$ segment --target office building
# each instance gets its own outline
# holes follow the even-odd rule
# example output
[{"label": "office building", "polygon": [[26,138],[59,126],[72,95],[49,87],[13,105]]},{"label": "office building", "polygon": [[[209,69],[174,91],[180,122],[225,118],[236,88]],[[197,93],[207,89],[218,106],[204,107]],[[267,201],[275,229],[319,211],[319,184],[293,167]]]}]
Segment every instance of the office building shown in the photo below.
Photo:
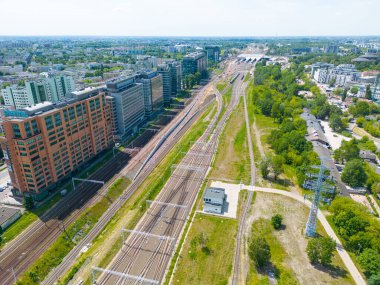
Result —
[{"label": "office building", "polygon": [[143,85],[145,116],[148,118],[152,118],[156,114],[162,111],[164,103],[163,100],[163,89],[162,76],[156,71],[143,71],[136,75],[137,82],[142,83]]},{"label": "office building", "polygon": [[198,72],[201,74],[202,78],[208,77],[207,76],[207,61],[206,54],[203,52],[195,52],[185,56],[182,61],[182,73],[183,77],[186,77],[187,75],[194,74]]},{"label": "office building", "polygon": [[125,140],[131,135],[137,132],[139,127],[145,122],[145,112],[144,97],[143,84],[136,82],[135,76],[125,77],[115,79],[107,82],[106,86],[107,88],[107,94],[113,98],[108,100],[111,104],[111,108],[115,107],[116,114],[112,114],[110,115],[117,118],[115,123],[117,136],[118,140]]},{"label": "office building", "polygon": [[218,46],[205,46],[205,48],[204,49],[207,55],[208,60],[215,62],[219,62],[220,56],[220,47]]},{"label": "office building", "polygon": [[72,93],[70,99],[58,103],[46,102],[14,111],[6,110],[3,125],[5,136],[0,137],[0,143],[14,189],[14,193],[19,195],[26,192],[39,200],[47,195],[47,190],[53,189],[56,183],[63,178],[68,176],[77,168],[93,157],[109,147],[112,143],[110,111],[105,99],[106,95],[101,89],[92,88]]},{"label": "office building", "polygon": [[325,53],[338,53],[339,51],[339,46],[335,45],[326,45],[324,48]]},{"label": "office building", "polygon": [[18,85],[9,86],[2,90],[2,94],[5,102],[5,106],[12,107],[16,109],[20,109],[40,103],[47,101],[56,102],[64,100],[67,95],[75,90],[75,86],[73,78],[70,76],[66,76],[49,76],[45,78],[35,81],[26,81],[24,86],[16,86]]},{"label": "office building", "polygon": [[176,97],[179,93],[181,91],[182,73],[181,64],[177,61],[172,60],[167,62],[170,68],[171,84],[171,97]]},{"label": "office building", "polygon": [[171,101],[172,96],[173,98],[172,86],[173,88],[172,78],[172,74],[171,67],[167,64],[159,64],[157,68],[157,72],[162,75],[163,89],[163,94],[164,104],[165,106],[169,106]]}]

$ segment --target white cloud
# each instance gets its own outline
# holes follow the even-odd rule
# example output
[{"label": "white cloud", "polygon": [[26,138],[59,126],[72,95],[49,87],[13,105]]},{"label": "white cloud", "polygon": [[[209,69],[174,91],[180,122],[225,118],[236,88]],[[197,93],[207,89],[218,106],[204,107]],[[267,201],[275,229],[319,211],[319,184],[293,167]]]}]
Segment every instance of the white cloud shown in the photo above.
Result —
[{"label": "white cloud", "polygon": [[100,35],[167,36],[189,35],[196,36],[267,36],[276,35],[280,36],[295,35],[354,35],[379,34],[380,19],[376,13],[380,10],[380,1],[372,0],[267,0],[199,0],[186,1],[180,0],[0,0],[0,35]]}]

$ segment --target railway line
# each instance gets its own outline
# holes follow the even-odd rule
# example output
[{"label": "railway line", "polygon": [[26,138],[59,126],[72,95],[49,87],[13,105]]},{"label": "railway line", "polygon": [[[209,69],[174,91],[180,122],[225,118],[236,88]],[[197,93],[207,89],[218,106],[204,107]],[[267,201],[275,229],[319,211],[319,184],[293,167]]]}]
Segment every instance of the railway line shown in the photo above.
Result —
[{"label": "railway line", "polygon": [[[234,285],[240,284],[239,281],[239,275],[241,268],[240,264],[241,260],[240,254],[243,246],[241,246],[244,233],[244,227],[246,220],[247,214],[252,201],[253,195],[253,191],[248,191],[247,198],[243,207],[243,211],[240,217],[238,228],[238,232],[236,238],[236,243],[234,259],[233,271],[231,284]],[[246,97],[245,91],[248,83],[243,83],[244,86],[239,90],[245,93],[242,94],[244,106],[244,115],[246,124],[248,145],[249,149],[250,163],[250,185],[254,187],[256,175],[256,171],[253,152],[252,141],[250,129],[251,128],[249,120]],[[244,76],[241,78],[244,79]]]},{"label": "railway line", "polygon": [[[184,134],[190,125],[191,122],[195,120],[198,114],[212,102],[210,101],[204,101],[203,94],[207,86],[200,91],[191,104],[186,107],[184,111],[188,117],[183,123],[178,125],[176,129],[172,133],[169,140],[166,141],[162,146],[151,158],[139,175],[126,190],[107,210],[101,217],[95,225],[90,231],[74,248],[63,260],[58,267],[54,269],[42,283],[43,284],[52,284],[70,268],[78,257],[83,246],[91,242],[102,230],[108,222],[116,213],[121,207],[125,201],[129,199],[157,164],[168,152],[174,145],[177,140]],[[120,172],[119,176],[124,176],[134,168],[140,167],[143,161],[143,157],[149,153],[147,149],[139,158],[133,158],[134,162],[133,167],[128,166]],[[188,108],[194,110],[192,114],[187,113]],[[158,136],[154,143],[157,143],[162,137]],[[173,120],[173,124],[181,120],[181,117],[176,120]],[[166,126],[165,133],[170,127],[171,126]],[[152,144],[151,150],[154,146]]]},{"label": "railway line", "polygon": [[[14,281],[14,275],[18,276],[28,268],[32,262],[38,258],[62,233],[72,223],[90,206],[97,202],[110,185],[118,178],[137,165],[141,159],[132,157],[123,152],[115,154],[115,158],[106,163],[107,164],[90,176],[89,179],[107,181],[103,188],[98,185],[85,182],[81,183],[78,187],[54,206],[37,221],[30,226],[4,249],[0,254],[0,276],[1,284],[12,284]],[[135,156],[140,158],[150,150],[158,138],[157,138],[146,148]],[[173,121],[179,120],[176,117]],[[99,192],[100,187],[103,191]],[[177,134],[180,136],[183,132]],[[70,207],[66,206],[70,203]],[[116,175],[120,172],[122,174]]]},{"label": "railway line", "polygon": [[[153,203],[128,237],[119,253],[111,263],[109,269],[103,271],[96,284],[158,284],[163,280],[167,266],[171,259],[175,245],[168,243],[167,240],[177,241],[181,234],[194,204],[199,190],[205,177],[217,145],[217,141],[227,119],[238,102],[240,94],[239,90],[242,83],[241,78],[237,78],[234,83],[234,90],[231,102],[219,122],[216,121],[221,111],[222,100],[218,96],[218,112],[202,136],[193,146],[177,167],[168,181],[155,200],[165,204]],[[178,206],[187,206],[184,209]],[[164,211],[165,217],[161,216]]]}]

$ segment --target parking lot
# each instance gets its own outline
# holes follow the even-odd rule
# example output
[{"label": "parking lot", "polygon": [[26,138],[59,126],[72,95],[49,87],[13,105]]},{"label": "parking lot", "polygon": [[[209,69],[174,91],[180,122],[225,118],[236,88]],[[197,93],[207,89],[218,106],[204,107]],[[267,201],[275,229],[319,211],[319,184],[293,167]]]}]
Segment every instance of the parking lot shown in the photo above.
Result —
[{"label": "parking lot", "polygon": [[[11,181],[10,180],[9,174],[7,168],[3,169],[5,170],[0,171],[0,204],[15,205],[22,205],[22,204],[13,198],[11,190],[11,186],[7,185],[7,183]],[[2,187],[6,187],[5,189]]]}]

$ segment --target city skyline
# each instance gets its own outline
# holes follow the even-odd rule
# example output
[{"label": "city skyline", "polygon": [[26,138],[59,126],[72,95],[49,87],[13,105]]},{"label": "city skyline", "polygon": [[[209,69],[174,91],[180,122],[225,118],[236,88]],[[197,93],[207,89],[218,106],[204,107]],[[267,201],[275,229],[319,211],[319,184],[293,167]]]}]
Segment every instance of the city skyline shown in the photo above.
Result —
[{"label": "city skyline", "polygon": [[0,1],[4,12],[0,20],[0,35],[19,36],[81,36],[85,35],[92,36],[186,36],[225,37],[234,36],[238,37],[289,36],[351,36],[378,35],[379,20],[376,14],[380,7],[380,3],[374,0],[354,1],[320,1],[316,4],[312,1],[291,0],[285,1],[274,0],[266,1],[252,1],[242,0],[236,1],[232,4],[226,0],[191,1],[191,5],[172,0],[155,1],[147,0],[138,1],[134,0],[126,1],[116,0],[106,1],[57,1],[37,0],[32,2],[23,0],[16,1]]}]

